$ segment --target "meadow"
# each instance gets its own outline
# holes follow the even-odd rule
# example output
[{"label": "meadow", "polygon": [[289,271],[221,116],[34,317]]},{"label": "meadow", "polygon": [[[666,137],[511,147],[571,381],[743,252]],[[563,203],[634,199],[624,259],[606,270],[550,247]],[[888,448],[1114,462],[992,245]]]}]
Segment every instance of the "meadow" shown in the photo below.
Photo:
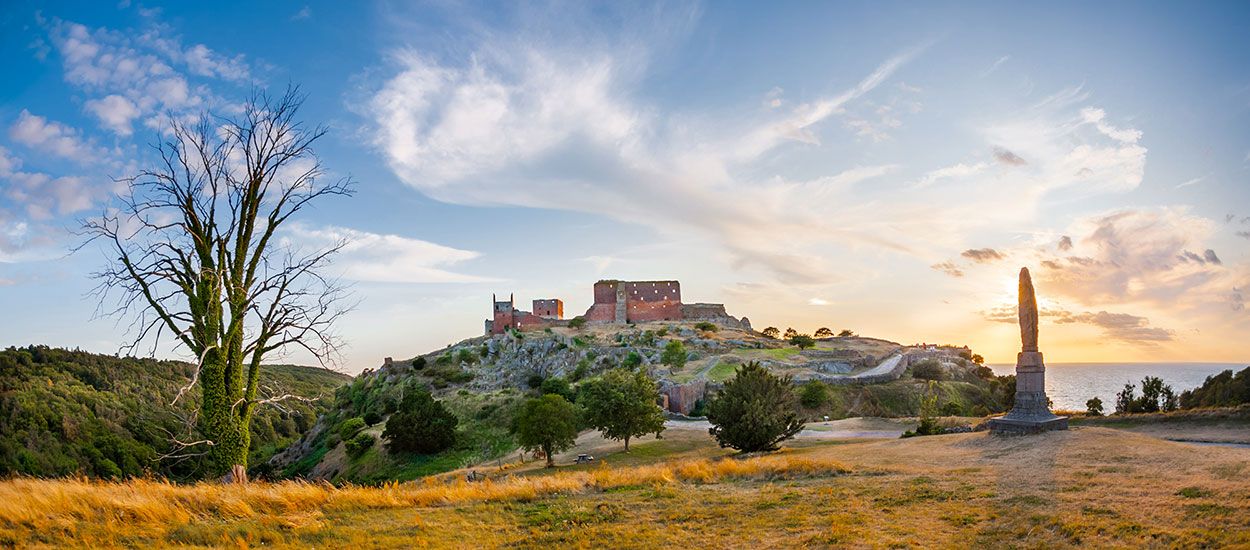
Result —
[{"label": "meadow", "polygon": [[595,466],[515,473],[515,468],[491,469],[488,481],[467,482],[460,471],[409,483],[367,487],[290,482],[227,486],[207,483],[182,485],[146,480],[122,482],[16,479],[0,482],[0,544],[40,547],[194,546],[529,547],[653,547],[667,545],[714,547],[891,547],[917,545],[937,547],[1201,547],[1250,545],[1250,450],[1195,446],[1102,427],[1077,427],[1070,431],[1025,438],[996,438],[977,433],[897,440],[802,444],[765,456],[732,457],[708,443],[707,458],[691,457],[689,445],[678,446],[683,458],[668,456],[663,440],[640,443],[629,462],[606,460]]}]

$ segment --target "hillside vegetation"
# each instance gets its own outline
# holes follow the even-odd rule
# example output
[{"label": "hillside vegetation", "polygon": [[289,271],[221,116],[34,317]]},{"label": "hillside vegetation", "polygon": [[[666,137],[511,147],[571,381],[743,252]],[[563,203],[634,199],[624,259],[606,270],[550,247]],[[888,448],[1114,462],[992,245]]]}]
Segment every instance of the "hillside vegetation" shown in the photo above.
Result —
[{"label": "hillside vegetation", "polygon": [[[1014,377],[996,377],[989,369],[971,362],[971,351],[961,348],[921,351],[883,340],[852,336],[817,339],[806,349],[752,331],[705,322],[658,322],[633,325],[598,325],[472,338],[433,352],[367,370],[335,393],[333,406],[307,434],[265,466],[274,476],[324,480],[340,483],[377,483],[393,480],[404,481],[465,466],[496,461],[518,449],[510,429],[517,409],[526,398],[555,392],[574,402],[579,385],[616,366],[645,373],[657,382],[672,411],[694,416],[703,416],[707,396],[718,391],[744,363],[757,361],[772,373],[790,377],[798,384],[824,387],[825,399],[807,402],[798,412],[804,421],[862,416],[907,417],[920,414],[922,396],[935,391],[941,412],[948,416],[981,416],[1009,409],[1014,395]],[[428,389],[459,421],[453,448],[428,455],[391,452],[381,437],[404,392],[416,387]],[[916,367],[878,375],[870,373],[887,358],[918,353]],[[851,379],[866,372],[872,375],[862,381]]]},{"label": "hillside vegetation", "polygon": [[[175,407],[170,405],[180,389],[190,382],[195,366],[184,362],[118,357],[39,346],[0,350],[0,475],[61,476],[83,475],[107,479],[155,474],[179,480],[196,479],[201,473],[199,457],[159,459],[172,450],[171,439],[175,436],[187,442],[202,439],[196,432],[186,433],[184,421],[198,406],[198,390],[188,391]],[[309,402],[290,400],[277,407],[261,407],[252,421],[252,462],[259,465],[311,427],[319,414],[329,408],[332,390],[350,380],[348,376],[321,368],[275,365],[262,368],[263,388],[320,399]]]},{"label": "hillside vegetation", "polygon": [[[208,483],[185,486],[139,481],[119,483],[19,480],[0,481],[0,544],[109,547],[187,546],[366,547],[910,547],[1242,547],[1250,544],[1250,461],[1243,450],[1186,445],[1104,428],[1078,428],[1028,438],[1006,438],[977,433],[885,441],[796,446],[765,457],[684,458],[642,453],[652,462],[628,467],[593,466],[540,470],[470,484],[460,473],[417,483],[338,487],[300,482],[260,483],[240,488]],[[703,450],[711,456],[722,452],[709,441]]]}]

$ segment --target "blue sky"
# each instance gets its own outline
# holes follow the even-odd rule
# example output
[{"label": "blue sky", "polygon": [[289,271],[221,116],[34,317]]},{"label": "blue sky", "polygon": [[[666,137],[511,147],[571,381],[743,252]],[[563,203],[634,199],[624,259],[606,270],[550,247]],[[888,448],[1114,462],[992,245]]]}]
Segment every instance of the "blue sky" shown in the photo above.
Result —
[{"label": "blue sky", "polygon": [[968,343],[993,360],[1010,361],[1016,346],[1011,308],[1017,268],[1032,268],[1043,306],[1043,346],[1052,360],[1248,360],[1250,275],[1250,13],[1245,3],[760,3],[578,4],[241,3],[229,5],[8,2],[0,20],[0,268],[0,345],[43,343],[111,352],[124,340],[126,323],[96,318],[89,275],[105,258],[92,247],[69,256],[78,220],[106,209],[121,177],[144,165],[165,113],[231,112],[254,85],[274,91],[294,82],[308,94],[303,118],[332,130],[317,151],[330,171],[359,181],[356,197],[324,202],[284,235],[294,243],[352,241],[333,269],[353,283],[360,305],[339,327],[349,344],[340,367],[352,372],[478,334],[492,292],[565,299],[567,313],[583,312],[598,278],[679,278],[687,300],[723,302],[758,326],[847,329],[895,340]]}]

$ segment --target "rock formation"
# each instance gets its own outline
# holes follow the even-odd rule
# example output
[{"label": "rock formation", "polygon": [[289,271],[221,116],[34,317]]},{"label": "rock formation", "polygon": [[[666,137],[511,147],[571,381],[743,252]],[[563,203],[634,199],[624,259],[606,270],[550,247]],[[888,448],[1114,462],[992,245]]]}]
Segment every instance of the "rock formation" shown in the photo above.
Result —
[{"label": "rock formation", "polygon": [[1038,349],[1038,309],[1034,290],[1028,268],[1022,268],[1019,277],[1019,291],[1018,312],[1023,350],[1018,354],[1016,370],[1016,390],[1014,407],[1007,415],[990,420],[990,431],[994,434],[1027,434],[1053,430],[1067,430],[1067,418],[1054,415],[1049,409],[1049,403],[1045,393],[1045,368],[1042,354]]}]

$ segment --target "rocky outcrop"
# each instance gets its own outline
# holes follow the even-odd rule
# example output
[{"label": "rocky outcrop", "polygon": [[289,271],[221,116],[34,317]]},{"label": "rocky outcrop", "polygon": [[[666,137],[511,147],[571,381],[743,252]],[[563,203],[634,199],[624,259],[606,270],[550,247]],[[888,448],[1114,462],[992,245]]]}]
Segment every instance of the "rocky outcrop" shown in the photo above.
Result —
[{"label": "rocky outcrop", "polygon": [[747,318],[738,319],[728,314],[723,304],[701,303],[681,304],[682,318],[687,321],[709,321],[727,327],[751,330],[751,325]]}]

